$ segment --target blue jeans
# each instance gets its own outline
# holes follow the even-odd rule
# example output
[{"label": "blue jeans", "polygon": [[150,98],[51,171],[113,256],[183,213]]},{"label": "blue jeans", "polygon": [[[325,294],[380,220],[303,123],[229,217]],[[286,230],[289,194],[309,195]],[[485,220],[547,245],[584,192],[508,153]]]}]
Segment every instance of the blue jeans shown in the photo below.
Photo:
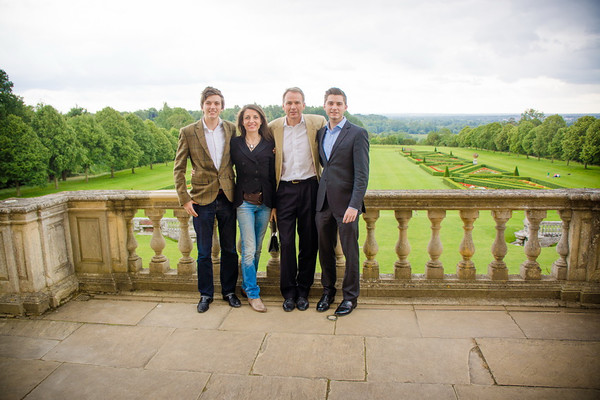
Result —
[{"label": "blue jeans", "polygon": [[198,258],[197,262],[198,278],[198,290],[202,296],[214,297],[213,267],[211,255],[215,216],[216,216],[221,250],[220,265],[220,278],[223,295],[234,293],[238,277],[238,257],[236,247],[236,223],[235,208],[225,195],[221,194],[211,203],[203,206],[196,204],[192,205],[199,217],[193,217],[193,222],[197,237]]},{"label": "blue jeans", "polygon": [[269,223],[271,209],[265,205],[255,205],[244,201],[237,209],[237,217],[240,231],[241,241],[241,267],[243,280],[242,286],[248,297],[252,299],[259,298],[259,290],[256,277],[259,262],[263,239]]}]

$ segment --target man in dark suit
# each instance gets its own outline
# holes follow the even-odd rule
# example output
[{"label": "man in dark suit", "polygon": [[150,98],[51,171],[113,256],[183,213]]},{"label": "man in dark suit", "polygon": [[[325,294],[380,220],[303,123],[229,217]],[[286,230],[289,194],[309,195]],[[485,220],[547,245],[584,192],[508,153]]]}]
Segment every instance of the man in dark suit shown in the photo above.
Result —
[{"label": "man in dark suit", "polygon": [[326,311],[334,301],[336,277],[336,261],[335,250],[338,234],[345,259],[345,271],[342,287],[343,299],[334,313],[339,316],[350,314],[356,306],[359,293],[359,261],[358,228],[359,213],[364,212],[363,199],[367,189],[369,170],[369,144],[366,130],[348,122],[344,115],[347,108],[347,99],[345,93],[337,87],[326,90],[324,107],[329,119],[328,124],[317,133],[320,159],[323,168],[317,194],[316,217],[319,245],[319,258],[322,270],[321,280],[323,287],[323,294],[317,306],[317,311],[322,312]]},{"label": "man in dark suit", "polygon": [[[230,140],[236,133],[236,127],[233,123],[221,120],[220,115],[224,107],[224,99],[222,93],[217,89],[208,86],[202,93],[201,104],[204,115],[202,119],[181,129],[174,165],[174,179],[179,201],[188,214],[192,216],[197,238],[198,258],[197,262],[198,280],[198,287],[201,297],[196,310],[201,313],[208,311],[214,295],[213,270],[211,254],[214,223],[216,217],[221,248],[220,275],[223,299],[227,301],[231,307],[240,307],[241,303],[235,294],[235,288],[238,277],[238,258],[236,248],[236,211],[233,205],[234,195],[234,175],[230,154]],[[194,173],[191,180],[191,191],[188,192],[186,181],[186,170],[189,158]]]}]

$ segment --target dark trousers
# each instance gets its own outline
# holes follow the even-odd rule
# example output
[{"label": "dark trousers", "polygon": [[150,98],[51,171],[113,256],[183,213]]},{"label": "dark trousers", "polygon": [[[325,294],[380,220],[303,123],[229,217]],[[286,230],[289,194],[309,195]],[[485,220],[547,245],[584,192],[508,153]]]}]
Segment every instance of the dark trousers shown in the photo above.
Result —
[{"label": "dark trousers", "polygon": [[[318,248],[317,235],[315,220],[315,209],[318,181],[314,178],[296,183],[281,181],[276,194],[277,220],[280,242],[280,288],[282,296],[286,298],[308,297],[310,289],[314,281],[315,267]],[[296,260],[296,223],[298,235],[298,256]]]},{"label": "dark trousers", "polygon": [[214,202],[203,206],[194,203],[194,209],[199,217],[193,217],[193,222],[197,238],[198,257],[197,261],[198,281],[198,290],[202,296],[214,297],[213,267],[211,255],[215,216],[217,220],[218,233],[221,250],[220,267],[220,278],[223,295],[235,292],[235,288],[238,277],[238,257],[236,249],[236,209],[224,194],[219,194]]},{"label": "dark trousers", "polygon": [[336,290],[335,285],[337,277],[335,249],[337,242],[338,231],[345,260],[345,271],[342,285],[343,297],[344,300],[356,301],[359,295],[360,286],[359,265],[358,226],[359,217],[353,223],[342,223],[343,215],[339,216],[333,214],[326,203],[324,209],[316,213],[316,222],[319,240],[319,258],[322,271],[321,280],[323,287],[323,293],[331,296],[335,296]]}]

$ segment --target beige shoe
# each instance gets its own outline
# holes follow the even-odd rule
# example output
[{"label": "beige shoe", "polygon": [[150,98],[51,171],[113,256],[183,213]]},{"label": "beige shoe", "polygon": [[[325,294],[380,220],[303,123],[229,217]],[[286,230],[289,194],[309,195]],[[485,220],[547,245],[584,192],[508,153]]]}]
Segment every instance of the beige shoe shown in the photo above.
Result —
[{"label": "beige shoe", "polygon": [[260,298],[253,299],[249,298],[248,299],[249,303],[253,310],[257,311],[258,312],[266,312],[267,310],[266,306],[265,306]]}]

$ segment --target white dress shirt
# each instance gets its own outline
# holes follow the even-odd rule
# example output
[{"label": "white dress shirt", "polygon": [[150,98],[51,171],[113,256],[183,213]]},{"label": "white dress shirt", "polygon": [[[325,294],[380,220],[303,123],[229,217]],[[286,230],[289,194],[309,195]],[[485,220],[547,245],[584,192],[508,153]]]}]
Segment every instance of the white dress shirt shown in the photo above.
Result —
[{"label": "white dress shirt", "polygon": [[202,120],[205,136],[211,157],[217,170],[220,168],[221,162],[223,156],[225,140],[225,134],[222,121],[219,117],[219,122],[217,126],[214,130],[210,130],[207,126],[203,118]]},{"label": "white dress shirt", "polygon": [[281,180],[285,181],[302,180],[316,176],[316,170],[314,165],[305,121],[302,115],[301,122],[294,126],[288,126],[286,117],[284,121],[283,147],[282,151],[283,155],[282,165]]}]

